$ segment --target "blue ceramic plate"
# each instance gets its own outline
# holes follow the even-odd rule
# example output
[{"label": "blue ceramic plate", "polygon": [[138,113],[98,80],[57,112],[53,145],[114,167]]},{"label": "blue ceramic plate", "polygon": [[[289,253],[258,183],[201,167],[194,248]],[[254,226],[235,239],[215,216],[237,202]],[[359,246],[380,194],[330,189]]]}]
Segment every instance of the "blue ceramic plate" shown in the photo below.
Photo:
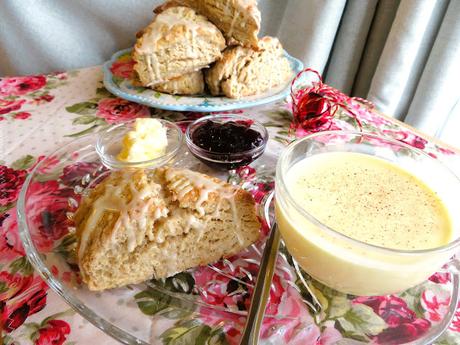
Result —
[{"label": "blue ceramic plate", "polygon": [[[168,110],[181,111],[211,112],[232,110],[260,105],[276,101],[285,98],[290,92],[290,80],[283,85],[272,89],[260,95],[246,97],[239,99],[233,99],[225,97],[215,97],[207,94],[196,96],[182,96],[172,95],[155,91],[151,89],[133,85],[131,71],[133,63],[131,59],[131,49],[125,49],[114,54],[110,60],[104,64],[103,68],[104,72],[104,85],[110,92],[121,98],[148,106]],[[290,62],[293,70],[292,78],[303,69],[303,63],[285,52],[285,55]]]}]

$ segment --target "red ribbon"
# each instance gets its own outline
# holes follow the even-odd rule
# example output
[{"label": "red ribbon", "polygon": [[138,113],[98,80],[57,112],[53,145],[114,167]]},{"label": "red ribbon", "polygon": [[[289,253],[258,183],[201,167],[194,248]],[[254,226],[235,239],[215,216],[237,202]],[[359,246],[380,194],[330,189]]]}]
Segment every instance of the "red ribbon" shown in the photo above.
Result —
[{"label": "red ribbon", "polygon": [[[321,75],[315,70],[310,68],[306,68],[297,74],[291,84],[292,110],[294,119],[291,125],[291,129],[301,128],[308,131],[313,132],[330,129],[333,123],[332,119],[340,108],[344,110],[355,119],[361,131],[362,125],[355,111],[351,106],[353,101],[357,101],[373,108],[374,106],[371,102],[357,97],[351,97],[347,96],[338,90],[323,83]],[[311,86],[306,87],[294,88],[302,75],[309,72],[315,74],[318,80],[311,83]]]}]

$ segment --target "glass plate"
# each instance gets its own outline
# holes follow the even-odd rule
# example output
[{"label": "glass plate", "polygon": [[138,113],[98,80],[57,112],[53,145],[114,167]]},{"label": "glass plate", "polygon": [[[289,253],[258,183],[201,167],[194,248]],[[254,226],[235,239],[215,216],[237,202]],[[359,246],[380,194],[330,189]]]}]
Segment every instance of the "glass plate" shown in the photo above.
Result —
[{"label": "glass plate", "polygon": [[[134,63],[131,57],[131,48],[116,52],[103,66],[104,78],[104,86],[112,93],[121,98],[134,102],[161,109],[179,111],[213,112],[240,109],[268,103],[283,99],[289,94],[291,81],[290,80],[283,85],[271,89],[265,93],[260,95],[244,97],[240,99],[235,99],[224,97],[217,97],[209,95],[186,96],[172,95],[155,91],[149,88],[137,86],[133,83],[132,74],[132,70]],[[292,78],[303,69],[303,63],[285,52],[285,56],[290,62],[293,72]]]},{"label": "glass plate", "polygon": [[[91,292],[82,284],[75,258],[75,239],[72,215],[78,206],[81,196],[107,176],[108,170],[102,165],[94,148],[97,134],[90,134],[66,145],[40,162],[26,180],[18,202],[18,214],[20,233],[28,258],[50,287],[85,318],[111,336],[124,343],[149,344],[194,344],[199,341],[203,344],[237,344],[243,328],[255,281],[271,214],[268,196],[273,187],[273,172],[277,157],[277,143],[270,141],[265,154],[250,167],[245,167],[229,173],[214,171],[193,157],[183,145],[179,155],[172,161],[173,165],[190,168],[225,179],[250,191],[258,203],[262,224],[262,239],[237,255],[210,265],[191,269],[168,279],[148,281],[144,283],[101,292]],[[458,292],[458,277],[448,272],[439,272],[423,284],[398,295],[373,297],[361,297],[345,295],[325,287],[308,277],[297,265],[282,244],[280,249],[260,341],[267,344],[329,344],[345,338],[356,343],[430,343],[445,330],[454,315]]]}]

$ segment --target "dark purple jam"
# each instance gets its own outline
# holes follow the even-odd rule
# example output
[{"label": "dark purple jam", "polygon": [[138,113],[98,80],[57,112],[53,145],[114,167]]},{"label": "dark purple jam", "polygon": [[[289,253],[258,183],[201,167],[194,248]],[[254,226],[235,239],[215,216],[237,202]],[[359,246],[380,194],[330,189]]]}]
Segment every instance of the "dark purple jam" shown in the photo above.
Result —
[{"label": "dark purple jam", "polygon": [[192,138],[193,143],[202,149],[216,153],[237,153],[250,150],[258,147],[263,144],[263,139],[260,133],[250,128],[250,124],[231,121],[223,123],[215,122],[211,120],[208,120],[193,131]]},{"label": "dark purple jam", "polygon": [[252,121],[229,121],[224,123],[207,120],[197,126],[191,134],[191,140],[197,149],[192,148],[191,151],[195,156],[207,164],[216,168],[232,169],[249,164],[263,154],[265,144],[261,133],[251,128]]}]

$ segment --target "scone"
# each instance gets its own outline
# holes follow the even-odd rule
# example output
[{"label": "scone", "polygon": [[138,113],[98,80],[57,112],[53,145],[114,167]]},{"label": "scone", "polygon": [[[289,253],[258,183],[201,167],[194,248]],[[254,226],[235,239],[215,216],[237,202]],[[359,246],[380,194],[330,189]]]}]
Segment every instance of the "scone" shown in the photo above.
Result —
[{"label": "scone", "polygon": [[258,34],[260,29],[261,15],[255,0],[172,0],[156,8],[154,12],[159,13],[172,6],[182,5],[191,7],[200,14],[205,16],[219,28],[224,34],[228,40],[234,39],[244,46],[257,48],[258,44]]},{"label": "scone", "polygon": [[177,95],[190,95],[203,94],[205,86],[203,73],[202,70],[190,73],[184,75],[170,80],[164,83],[158,84],[153,87],[154,90],[161,92]]},{"label": "scone", "polygon": [[114,172],[84,197],[74,217],[77,229],[77,253],[79,265],[83,280],[91,290],[101,290],[140,282],[153,278],[167,277],[195,266],[208,264],[237,253],[258,239],[260,224],[256,215],[254,201],[249,193],[212,177],[185,169],[159,168],[155,170],[134,169]]},{"label": "scone", "polygon": [[225,49],[225,39],[219,29],[202,15],[198,15],[194,10],[188,7],[171,7],[156,16],[151,24],[144,29],[135,44],[132,56],[135,62],[134,69],[137,73],[140,81],[146,87],[153,86],[201,69],[208,66],[221,57],[221,51]]},{"label": "scone", "polygon": [[228,48],[224,51],[222,59],[216,62],[205,74],[205,81],[212,95],[224,95],[231,98],[236,98],[263,93],[271,88],[282,84],[288,81],[294,75],[289,62],[285,56],[281,45],[277,38],[265,37],[259,41],[259,50],[237,46]]}]

